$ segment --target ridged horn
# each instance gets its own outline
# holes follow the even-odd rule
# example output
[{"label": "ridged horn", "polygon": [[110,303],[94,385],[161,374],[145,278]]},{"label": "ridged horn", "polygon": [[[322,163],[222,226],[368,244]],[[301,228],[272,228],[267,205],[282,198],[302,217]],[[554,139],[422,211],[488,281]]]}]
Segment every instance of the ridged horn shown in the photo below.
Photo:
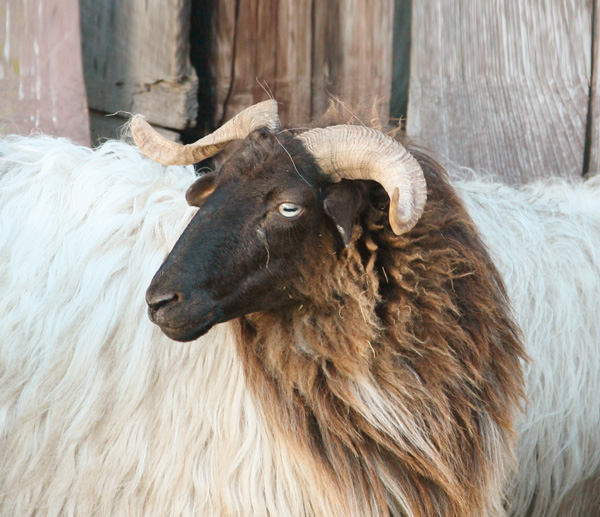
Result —
[{"label": "ridged horn", "polygon": [[267,100],[246,108],[218,129],[192,144],[182,145],[166,139],[156,132],[140,115],[136,115],[132,118],[130,123],[132,135],[136,144],[143,154],[164,165],[186,165],[196,163],[217,153],[231,141],[244,138],[257,128],[264,127],[274,131],[278,126],[277,102],[273,100]]},{"label": "ridged horn", "polygon": [[413,229],[423,212],[427,195],[425,178],[421,167],[415,158],[395,139],[373,128],[353,125],[340,125],[323,128],[317,128],[298,135],[307,151],[313,156],[320,167],[335,182],[345,179],[374,180],[381,184],[390,197],[389,220],[391,227],[395,234],[399,235]]}]

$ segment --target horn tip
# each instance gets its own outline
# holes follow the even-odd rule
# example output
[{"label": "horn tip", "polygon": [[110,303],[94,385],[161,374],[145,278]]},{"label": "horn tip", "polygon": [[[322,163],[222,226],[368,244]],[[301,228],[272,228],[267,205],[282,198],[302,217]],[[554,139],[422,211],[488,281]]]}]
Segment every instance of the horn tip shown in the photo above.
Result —
[{"label": "horn tip", "polygon": [[146,134],[150,126],[143,116],[139,114],[135,114],[130,120],[130,126],[131,134],[135,142],[138,147],[142,147],[146,142],[147,138]]},{"label": "horn tip", "polygon": [[147,125],[148,124],[145,119],[141,114],[136,114],[132,116],[130,120],[130,124],[132,128],[138,128],[146,124]]},{"label": "horn tip", "polygon": [[390,200],[389,217],[389,221],[391,228],[395,235],[400,235],[408,232],[414,228],[419,220],[423,210],[407,209],[399,204],[399,188],[396,186]]}]

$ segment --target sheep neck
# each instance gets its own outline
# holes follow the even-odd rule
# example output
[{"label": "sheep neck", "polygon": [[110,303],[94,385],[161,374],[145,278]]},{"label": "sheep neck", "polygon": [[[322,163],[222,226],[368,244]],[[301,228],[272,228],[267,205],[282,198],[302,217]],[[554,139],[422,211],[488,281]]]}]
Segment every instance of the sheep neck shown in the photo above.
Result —
[{"label": "sheep neck", "polygon": [[501,281],[470,220],[450,187],[439,176],[429,194],[428,209],[419,226],[408,236],[395,236],[384,226],[381,214],[373,210],[363,221],[364,234],[355,236],[355,247],[330,258],[301,285],[313,290],[310,304],[249,315],[241,320],[238,350],[245,366],[246,378],[274,431],[287,435],[290,445],[329,487],[328,492],[339,494],[339,505],[366,515],[492,515],[502,512],[504,481],[513,464],[514,431],[512,423],[522,395],[523,380],[520,363],[523,352],[510,316]]}]

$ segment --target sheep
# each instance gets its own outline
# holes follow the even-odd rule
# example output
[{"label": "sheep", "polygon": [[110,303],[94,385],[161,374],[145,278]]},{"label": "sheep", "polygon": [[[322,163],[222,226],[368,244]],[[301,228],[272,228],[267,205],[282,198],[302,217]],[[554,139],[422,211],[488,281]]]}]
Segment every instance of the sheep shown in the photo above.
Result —
[{"label": "sheep", "polygon": [[[187,193],[188,202],[200,209],[151,283],[147,293],[150,317],[168,336],[183,341],[197,338],[218,323],[237,319],[240,326],[239,355],[245,363],[245,373],[273,428],[296,439],[292,441],[310,470],[317,471],[344,514],[358,507],[360,514],[383,513],[474,515],[503,513],[504,480],[510,471],[512,423],[521,392],[520,361],[524,355],[506,303],[502,281],[479,240],[472,222],[447,183],[439,166],[417,151],[414,159],[399,142],[371,128],[334,124],[326,128],[274,133],[272,128],[250,134],[242,150],[232,156],[218,172],[199,179]],[[215,153],[208,146],[240,137],[228,135],[227,126],[195,145],[180,149],[155,137],[141,118],[132,122],[141,150],[163,163],[186,163]],[[560,450],[535,450],[540,444],[530,445],[520,457],[541,456],[525,473],[531,478],[546,476],[545,486],[564,479],[556,500],[566,498],[573,471],[586,471],[584,484],[592,484],[599,475],[597,453],[576,467],[547,466],[536,475],[536,467],[560,458]],[[547,327],[577,324],[589,347],[595,345],[600,334],[589,311],[582,310],[584,317],[563,317],[556,303],[542,312]],[[593,232],[580,242],[570,238],[569,254],[581,246],[580,262],[595,264],[592,244],[599,244],[599,204],[576,212]],[[593,266],[582,280],[573,274],[568,285],[552,295],[557,300],[571,289],[571,301],[586,291],[592,306],[600,290],[587,287],[599,275]],[[533,499],[545,514],[556,511],[537,483],[529,481],[525,508]],[[573,506],[589,512],[597,502],[571,495]],[[571,222],[570,232],[554,222],[551,238],[578,233]],[[583,436],[566,432],[557,446],[566,447]],[[547,201],[544,208],[568,210],[566,202]],[[520,232],[531,240],[536,233]],[[538,285],[551,293],[546,281]],[[510,504],[521,504],[516,494]]]},{"label": "sheep", "polygon": [[[0,285],[6,299],[0,321],[0,515],[309,515],[502,515],[506,504],[511,515],[592,515],[598,508],[593,487],[599,477],[598,407],[592,403],[599,386],[598,326],[593,308],[600,292],[598,275],[600,240],[599,181],[516,189],[479,181],[456,181],[452,187],[438,165],[421,152],[409,147],[427,176],[428,200],[415,227],[397,236],[385,212],[389,197],[375,182],[343,180],[330,186],[302,144],[300,131],[275,131],[274,116],[262,118],[252,111],[250,136],[218,172],[196,179],[191,167],[155,165],[129,145],[114,141],[93,152],[50,138],[10,138],[0,143]],[[306,230],[303,238],[317,247],[276,276],[280,255],[298,250],[299,231],[282,231],[279,244],[271,232],[255,231],[253,248],[223,235],[239,228],[250,207],[223,199],[224,182],[235,170],[260,173],[261,169],[279,174],[289,170],[303,182],[317,179],[347,202],[320,209],[319,235]],[[393,315],[385,314],[380,302],[392,296],[399,281],[405,290],[450,296],[438,302],[453,305],[440,324],[459,317],[478,296],[493,307],[483,343],[494,347],[494,356],[479,350],[466,366],[452,356],[452,348],[413,339],[403,350],[391,350],[382,340],[385,316],[407,327],[424,307],[407,305]],[[250,271],[294,283],[259,294],[266,306],[248,314],[233,303],[227,315],[212,314],[211,320],[232,316],[231,320],[183,332],[164,324],[166,307],[189,302],[185,289],[165,298],[164,283],[174,282],[191,265],[171,254],[158,274],[151,279],[172,247],[197,264],[197,276],[214,275],[214,285],[248,288],[223,276],[226,268],[262,253]],[[445,213],[447,227],[460,226],[459,248],[473,256],[455,256],[449,263],[431,262],[442,248],[409,253],[429,238],[436,211]],[[217,200],[238,217],[200,243],[186,236],[201,223],[183,197],[211,219]],[[446,377],[463,368],[454,393],[476,398],[455,400],[447,392],[448,405],[407,413],[408,401],[424,402],[430,393],[444,394]],[[376,257],[382,246],[403,242],[402,254],[413,268],[399,269]],[[299,274],[315,268],[317,255],[331,272],[316,286]],[[210,246],[227,250],[217,267],[186,254],[186,244],[206,260]],[[148,285],[149,314],[175,339],[197,339],[192,343],[172,341],[146,318],[143,293]],[[282,216],[296,221],[308,214],[297,202],[281,205]],[[419,284],[417,276],[433,273],[450,292]],[[222,132],[187,150],[197,159],[200,146],[223,146]],[[468,423],[469,412],[478,414],[480,427],[446,429],[445,422]],[[382,371],[391,355],[399,365],[421,362],[419,369]],[[512,477],[515,421],[519,432],[519,473]],[[528,399],[524,416],[520,417],[524,352]],[[510,313],[501,280],[506,286],[522,339]],[[309,299],[315,289],[332,292],[331,298]],[[339,349],[322,340],[334,331]],[[425,417],[439,418],[439,428],[431,429]],[[556,277],[561,268],[569,268],[568,281]],[[498,380],[484,387],[477,375]],[[332,392],[345,399],[345,405],[332,400]],[[427,354],[438,371],[429,372]],[[284,309],[291,320],[280,321]]]}]

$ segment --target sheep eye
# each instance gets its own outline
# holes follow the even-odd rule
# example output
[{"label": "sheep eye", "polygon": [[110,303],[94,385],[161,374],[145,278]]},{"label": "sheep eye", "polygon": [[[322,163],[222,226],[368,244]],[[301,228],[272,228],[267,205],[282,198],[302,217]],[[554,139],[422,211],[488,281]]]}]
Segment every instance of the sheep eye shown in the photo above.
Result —
[{"label": "sheep eye", "polygon": [[288,202],[284,202],[278,206],[278,210],[281,215],[286,218],[294,218],[299,216],[303,212],[303,207],[299,205],[292,203]]}]

